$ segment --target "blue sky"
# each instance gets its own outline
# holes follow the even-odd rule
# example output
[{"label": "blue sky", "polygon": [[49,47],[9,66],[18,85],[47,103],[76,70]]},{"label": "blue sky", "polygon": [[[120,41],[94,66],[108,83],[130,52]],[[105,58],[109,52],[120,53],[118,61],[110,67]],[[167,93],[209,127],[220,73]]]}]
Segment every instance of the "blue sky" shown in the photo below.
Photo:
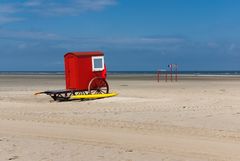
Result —
[{"label": "blue sky", "polygon": [[135,1],[131,0],[20,0],[0,0],[0,71],[19,70],[29,71],[63,70],[63,54],[70,51],[82,51],[101,50],[105,52],[105,57],[108,70],[146,70],[167,69],[167,64],[174,63],[179,64],[180,70],[240,70],[240,1],[236,0],[142,0]]}]

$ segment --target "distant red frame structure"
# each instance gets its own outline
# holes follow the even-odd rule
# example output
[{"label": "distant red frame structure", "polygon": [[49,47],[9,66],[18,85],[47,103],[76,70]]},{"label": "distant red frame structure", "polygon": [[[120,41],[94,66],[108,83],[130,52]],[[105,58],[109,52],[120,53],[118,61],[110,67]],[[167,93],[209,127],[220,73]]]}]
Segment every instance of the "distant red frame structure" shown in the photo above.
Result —
[{"label": "distant red frame structure", "polygon": [[[173,74],[175,74],[175,81],[178,81],[178,65],[176,64],[169,64],[168,67],[170,70],[170,80],[173,81]],[[168,79],[168,71],[166,70],[157,70],[157,81],[160,82],[161,78],[161,74],[162,76],[165,72],[165,80],[167,83]]]}]

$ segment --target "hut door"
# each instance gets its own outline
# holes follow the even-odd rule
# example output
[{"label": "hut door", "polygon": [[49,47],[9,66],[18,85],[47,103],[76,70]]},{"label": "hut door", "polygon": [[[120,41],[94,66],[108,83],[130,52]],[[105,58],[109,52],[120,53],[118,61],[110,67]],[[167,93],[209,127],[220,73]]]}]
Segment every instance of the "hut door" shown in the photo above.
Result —
[{"label": "hut door", "polygon": [[76,74],[75,59],[72,57],[70,57],[67,62],[66,65],[67,66],[66,69],[66,82],[68,89],[71,89],[75,87],[76,82],[75,78],[76,76],[75,72]]}]

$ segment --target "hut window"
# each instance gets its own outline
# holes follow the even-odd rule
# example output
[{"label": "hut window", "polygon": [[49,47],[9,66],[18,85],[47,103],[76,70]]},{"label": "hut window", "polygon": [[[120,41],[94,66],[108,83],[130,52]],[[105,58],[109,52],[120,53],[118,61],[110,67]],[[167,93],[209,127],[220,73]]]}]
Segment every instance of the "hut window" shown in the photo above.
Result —
[{"label": "hut window", "polygon": [[92,67],[93,71],[102,71],[104,68],[104,60],[103,56],[96,56],[92,57]]}]

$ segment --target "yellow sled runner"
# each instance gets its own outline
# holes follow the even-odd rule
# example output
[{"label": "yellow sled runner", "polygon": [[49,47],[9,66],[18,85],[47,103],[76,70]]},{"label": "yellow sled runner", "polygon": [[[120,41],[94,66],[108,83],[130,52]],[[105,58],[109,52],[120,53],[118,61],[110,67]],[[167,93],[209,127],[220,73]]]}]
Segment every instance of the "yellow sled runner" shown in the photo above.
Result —
[{"label": "yellow sled runner", "polygon": [[69,98],[72,99],[96,99],[101,98],[112,97],[118,95],[118,93],[114,92],[113,93],[101,94],[93,94],[79,95],[73,95]]}]

